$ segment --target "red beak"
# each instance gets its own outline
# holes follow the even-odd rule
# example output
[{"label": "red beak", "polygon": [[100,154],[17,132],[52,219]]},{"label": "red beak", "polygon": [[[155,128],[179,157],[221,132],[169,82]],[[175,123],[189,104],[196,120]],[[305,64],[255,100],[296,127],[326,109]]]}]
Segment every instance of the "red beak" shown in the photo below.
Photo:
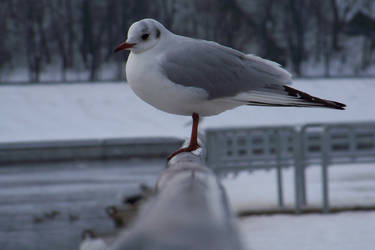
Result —
[{"label": "red beak", "polygon": [[123,51],[121,50],[126,50],[133,47],[136,44],[134,43],[128,43],[124,42],[120,44],[114,49],[114,52]]}]

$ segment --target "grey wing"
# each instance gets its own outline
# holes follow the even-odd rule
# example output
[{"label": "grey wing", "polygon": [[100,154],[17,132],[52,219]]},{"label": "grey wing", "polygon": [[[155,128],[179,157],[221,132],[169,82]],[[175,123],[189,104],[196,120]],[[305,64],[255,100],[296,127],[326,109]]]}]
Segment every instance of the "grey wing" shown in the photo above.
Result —
[{"label": "grey wing", "polygon": [[161,67],[166,75],[172,82],[185,86],[201,88],[207,91],[209,99],[228,97],[232,97],[242,93],[265,89],[276,91],[274,90],[282,89],[282,85],[288,85],[291,81],[291,75],[276,63],[251,55],[246,55],[239,51],[211,42],[186,38],[181,45],[174,48],[169,48],[161,63]]}]

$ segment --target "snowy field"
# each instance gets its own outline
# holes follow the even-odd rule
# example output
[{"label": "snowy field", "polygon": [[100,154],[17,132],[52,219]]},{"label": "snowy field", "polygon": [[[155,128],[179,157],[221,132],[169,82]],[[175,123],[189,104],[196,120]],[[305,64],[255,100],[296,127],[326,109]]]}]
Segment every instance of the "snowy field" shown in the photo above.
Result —
[{"label": "snowy field", "polygon": [[[251,216],[238,221],[246,249],[253,250],[369,250],[375,249],[375,211],[370,212],[349,212],[324,215],[325,214],[289,215]],[[375,205],[375,164],[362,164],[358,165],[338,165],[329,167],[330,186],[329,186],[331,206],[340,207],[354,205]],[[254,210],[260,210],[266,208],[273,208],[277,207],[276,171],[257,170],[251,173],[242,172],[237,177],[229,176],[222,181],[235,211]],[[307,198],[309,206],[321,207],[321,189],[320,166],[308,167],[306,172],[307,182]],[[284,195],[286,206],[293,207],[294,192],[293,185],[293,169],[283,169]]]},{"label": "snowy field", "polygon": [[[133,94],[128,85],[122,83],[88,84],[63,85],[5,86],[0,87],[0,142],[60,139],[124,137],[169,136],[184,138],[190,134],[189,122],[191,118],[166,114],[151,107],[140,100]],[[68,221],[65,217],[70,210],[66,203],[57,196],[55,206],[47,203],[34,202],[63,191],[61,183],[68,183],[72,188],[64,189],[64,198],[70,202],[71,194],[82,195],[73,190],[83,185],[91,192],[96,188],[102,189],[97,195],[105,194],[106,204],[117,203],[122,194],[117,194],[113,197],[108,196],[109,190],[118,189],[119,182],[113,183],[114,174],[124,171],[116,168],[115,172],[93,169],[78,170],[82,175],[73,176],[63,170],[48,174],[40,175],[27,167],[28,171],[3,166],[0,177],[0,217],[3,226],[0,235],[10,249],[18,250],[26,248],[12,248],[9,239],[15,240],[22,234],[31,241],[37,242],[50,227],[55,229],[52,239],[58,241]],[[294,216],[290,215],[254,216],[240,219],[240,228],[248,250],[375,250],[375,212],[348,212],[339,214]],[[313,122],[343,122],[375,120],[375,79],[342,79],[338,80],[298,80],[293,86],[317,96],[346,103],[348,107],[346,111],[318,109],[244,107],[202,120],[202,128],[208,128],[230,126],[251,126],[288,124],[295,125]],[[375,164],[329,166],[330,187],[330,202],[332,206],[354,205],[375,205]],[[243,172],[236,176],[227,175],[223,182],[234,210],[238,211],[277,207],[276,171],[259,170],[251,173]],[[307,194],[308,204],[318,208],[321,203],[320,166],[314,166],[307,169]],[[284,197],[287,206],[292,208],[294,196],[293,182],[293,169],[283,169]],[[44,213],[47,209],[60,208],[62,213],[58,220],[36,225],[32,224],[32,215]],[[80,215],[82,219],[72,224],[76,231],[68,236],[77,241],[77,232],[87,225],[83,218],[87,215]],[[156,166],[152,172],[154,177],[149,176],[147,182],[152,185],[152,179],[156,180],[160,166]],[[96,205],[91,199],[83,200],[94,210]],[[34,204],[24,205],[24,197],[28,197]],[[26,188],[22,185],[30,187],[41,182],[43,187]],[[21,219],[24,224],[11,224]],[[81,178],[87,181],[82,184],[77,182]],[[17,211],[21,211],[24,216],[16,216]],[[139,170],[127,174],[129,178]],[[36,246],[28,249],[44,249]],[[14,210],[13,205],[17,205],[19,210]],[[90,176],[86,178],[86,173],[91,172]],[[20,174],[23,179],[17,179]],[[52,249],[67,249],[55,247]]]},{"label": "snowy field", "polygon": [[240,225],[244,242],[248,250],[375,250],[375,212],[348,212],[339,214],[323,215],[316,214],[300,216],[280,215],[251,217],[241,220]]},{"label": "snowy field", "polygon": [[[40,140],[62,139],[130,137],[165,136],[173,136],[184,138],[190,135],[190,117],[172,115],[159,111],[140,100],[125,83],[104,83],[88,84],[63,84],[24,86],[0,86],[0,142]],[[293,87],[306,91],[314,95],[346,103],[348,107],[346,111],[323,109],[278,108],[258,107],[242,107],[228,111],[217,116],[205,118],[201,124],[202,128],[224,127],[231,126],[252,126],[289,124],[293,125],[314,122],[365,121],[375,119],[375,79],[345,79],[325,80],[298,80],[294,83]]]}]

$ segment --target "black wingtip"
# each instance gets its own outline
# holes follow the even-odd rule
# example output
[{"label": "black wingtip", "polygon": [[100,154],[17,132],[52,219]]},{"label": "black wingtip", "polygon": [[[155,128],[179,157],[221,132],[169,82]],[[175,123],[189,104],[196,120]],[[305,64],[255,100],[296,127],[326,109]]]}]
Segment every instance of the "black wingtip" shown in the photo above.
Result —
[{"label": "black wingtip", "polygon": [[305,101],[308,103],[315,104],[319,104],[320,107],[332,108],[333,109],[345,110],[346,105],[342,103],[339,102],[322,99],[314,96],[312,96],[302,91],[284,85],[284,90],[291,96],[296,97]]},{"label": "black wingtip", "polygon": [[335,105],[334,109],[335,107],[335,109],[344,110],[346,109],[346,105],[342,103],[338,102],[334,102],[332,101]]},{"label": "black wingtip", "polygon": [[333,101],[322,99],[315,97],[313,97],[313,100],[317,103],[322,104],[322,107],[330,108],[335,109],[341,110],[345,110],[346,106],[345,104],[339,102]]}]

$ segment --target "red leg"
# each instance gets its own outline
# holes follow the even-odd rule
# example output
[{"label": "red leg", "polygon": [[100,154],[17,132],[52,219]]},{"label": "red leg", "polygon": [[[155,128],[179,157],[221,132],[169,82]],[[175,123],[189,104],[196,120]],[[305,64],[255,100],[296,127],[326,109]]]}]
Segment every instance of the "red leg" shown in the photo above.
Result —
[{"label": "red leg", "polygon": [[199,119],[199,115],[195,113],[193,113],[192,118],[193,118],[192,131],[189,145],[187,146],[189,147],[182,148],[173,153],[168,157],[168,161],[176,155],[182,152],[190,152],[195,150],[199,148],[200,147],[197,140],[198,138],[198,129]]}]

